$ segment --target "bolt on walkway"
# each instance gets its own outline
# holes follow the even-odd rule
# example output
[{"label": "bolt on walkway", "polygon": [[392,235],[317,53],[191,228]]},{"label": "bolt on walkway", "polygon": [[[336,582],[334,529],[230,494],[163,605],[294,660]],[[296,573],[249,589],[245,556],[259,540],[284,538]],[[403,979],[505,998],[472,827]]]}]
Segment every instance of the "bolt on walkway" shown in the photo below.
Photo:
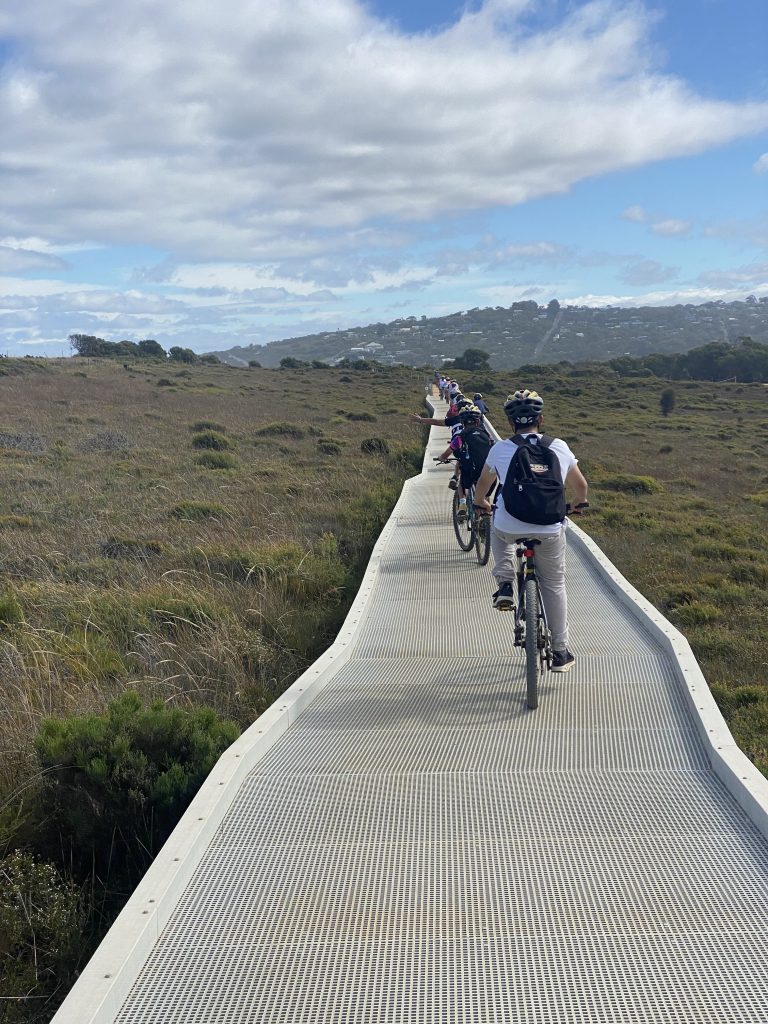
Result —
[{"label": "bolt on walkway", "polygon": [[[768,844],[710,770],[670,659],[632,608],[618,602],[588,557],[571,547],[568,565],[574,671],[545,678],[537,712],[526,710],[523,661],[511,642],[511,616],[491,610],[492,576],[452,539],[446,468],[434,467],[412,485],[385,553],[350,659],[249,774],[115,1020],[122,1024],[231,1024],[244,1022],[558,1024],[765,1024],[768,1007]],[[426,463],[445,446],[447,431],[433,429]]]}]

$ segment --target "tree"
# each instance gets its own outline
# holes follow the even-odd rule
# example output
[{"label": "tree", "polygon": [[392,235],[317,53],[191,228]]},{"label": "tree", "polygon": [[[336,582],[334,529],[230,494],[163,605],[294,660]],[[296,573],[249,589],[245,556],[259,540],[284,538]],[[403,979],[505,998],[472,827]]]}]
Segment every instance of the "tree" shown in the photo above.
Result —
[{"label": "tree", "polygon": [[171,360],[189,364],[195,364],[198,360],[197,355],[191,349],[174,346],[169,349],[169,356]]},{"label": "tree", "polygon": [[166,352],[157,341],[150,339],[145,339],[138,342],[138,347],[142,356],[147,357],[154,357],[164,359],[166,358]]},{"label": "tree", "polygon": [[249,360],[248,363],[248,367],[251,368],[262,368],[262,364],[257,360]]},{"label": "tree", "polygon": [[69,335],[69,341],[71,348],[75,351],[76,355],[86,357],[99,357],[108,355],[111,347],[110,343],[101,338],[84,334],[75,333]]},{"label": "tree", "polygon": [[289,356],[281,358],[279,366],[284,369],[298,369],[307,367],[307,363],[295,357]]},{"label": "tree", "polygon": [[489,371],[490,367],[489,362],[490,354],[481,349],[471,348],[467,348],[461,355],[457,357],[451,365],[453,369],[465,370],[470,372],[485,371]]},{"label": "tree", "polygon": [[661,392],[660,401],[660,409],[663,416],[666,417],[673,411],[675,407],[676,395],[674,389],[670,387],[668,387]]},{"label": "tree", "polygon": [[560,309],[560,305],[559,301],[555,298],[550,301],[547,306],[547,311],[548,315],[552,317],[556,316]]}]

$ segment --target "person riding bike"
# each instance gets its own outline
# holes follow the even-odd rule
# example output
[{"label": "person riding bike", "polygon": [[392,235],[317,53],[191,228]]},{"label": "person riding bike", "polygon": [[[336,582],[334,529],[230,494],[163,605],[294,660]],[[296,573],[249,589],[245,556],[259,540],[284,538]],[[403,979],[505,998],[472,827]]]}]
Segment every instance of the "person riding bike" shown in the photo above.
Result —
[{"label": "person riding bike", "polygon": [[[553,658],[551,669],[555,672],[567,672],[574,666],[575,659],[568,647],[568,626],[565,575],[566,528],[564,515],[557,521],[544,524],[523,521],[511,515],[504,500],[498,499],[494,512],[491,545],[494,561],[493,573],[499,585],[493,599],[495,609],[506,610],[514,605],[515,552],[517,539],[523,538],[538,539],[535,556],[543,603],[552,636]],[[572,490],[572,508],[578,515],[587,505],[588,483],[578,467],[576,456],[561,438],[550,438],[541,431],[544,401],[536,391],[526,389],[517,391],[506,400],[504,410],[515,433],[514,437],[496,443],[490,451],[477,485],[475,505],[490,511],[491,506],[484,496],[497,480],[503,492],[507,474],[518,471],[513,464],[522,445],[536,445],[531,450],[539,453],[548,448],[554,456],[548,470],[542,463],[530,464],[535,473],[559,473],[563,511],[565,486]]]},{"label": "person riding bike", "polygon": [[466,518],[466,495],[472,485],[476,483],[480,476],[488,454],[494,442],[482,425],[482,414],[475,404],[466,404],[458,413],[461,425],[459,430],[453,434],[449,447],[457,459],[460,475],[458,490],[459,501],[457,513],[460,520]]}]

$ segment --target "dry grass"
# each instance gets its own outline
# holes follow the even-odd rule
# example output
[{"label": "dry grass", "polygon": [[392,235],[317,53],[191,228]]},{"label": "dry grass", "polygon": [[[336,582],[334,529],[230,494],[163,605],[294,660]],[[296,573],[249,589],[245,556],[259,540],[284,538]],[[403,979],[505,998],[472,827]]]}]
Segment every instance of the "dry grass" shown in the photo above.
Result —
[{"label": "dry grass", "polygon": [[[0,377],[1,433],[25,446],[0,448],[0,561],[4,578],[0,598],[0,656],[7,713],[0,720],[0,800],[24,789],[35,771],[31,742],[43,717],[99,711],[127,688],[170,702],[207,703],[244,726],[250,723],[331,640],[355,591],[360,568],[408,473],[415,471],[420,436],[400,416],[380,415],[410,391],[417,409],[424,375],[406,370],[352,376],[352,383],[340,383],[336,371],[242,371],[224,367],[196,367],[176,373],[158,362],[127,371],[121,365],[95,360],[85,365],[72,360],[58,364],[25,363],[17,375]],[[224,450],[201,453],[231,459],[231,468],[211,468],[198,464],[200,435],[207,431]],[[386,439],[399,461],[362,453],[359,441],[374,432]],[[376,424],[348,419],[346,413],[376,415]],[[274,429],[287,420],[294,429]]]}]

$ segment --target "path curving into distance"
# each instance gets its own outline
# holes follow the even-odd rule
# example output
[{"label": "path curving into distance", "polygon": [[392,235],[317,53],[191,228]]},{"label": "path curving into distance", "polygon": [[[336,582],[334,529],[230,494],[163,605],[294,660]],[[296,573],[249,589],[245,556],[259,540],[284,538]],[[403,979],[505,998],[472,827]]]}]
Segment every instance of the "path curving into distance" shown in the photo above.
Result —
[{"label": "path curving into distance", "polygon": [[680,635],[630,590],[594,546],[574,532],[567,560],[575,670],[543,681],[538,711],[526,710],[523,657],[511,647],[511,617],[491,610],[492,576],[455,545],[449,515],[448,471],[430,460],[447,445],[448,430],[433,428],[422,474],[409,482],[375,551],[360,593],[335,645],[225,754],[55,1018],[56,1024],[294,1024],[498,1024],[766,1024],[768,1007],[768,785],[735,749]]}]

